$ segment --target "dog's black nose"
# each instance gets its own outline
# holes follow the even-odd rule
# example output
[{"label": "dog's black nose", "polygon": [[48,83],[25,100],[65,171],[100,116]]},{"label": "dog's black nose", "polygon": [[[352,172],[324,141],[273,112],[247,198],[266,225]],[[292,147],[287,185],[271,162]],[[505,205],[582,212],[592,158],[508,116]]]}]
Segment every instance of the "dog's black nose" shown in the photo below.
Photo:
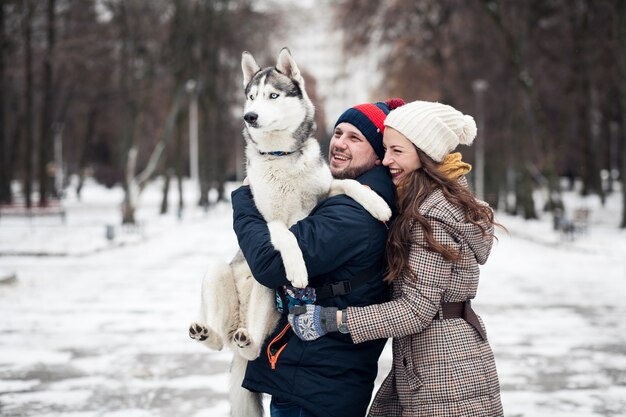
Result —
[{"label": "dog's black nose", "polygon": [[254,112],[248,112],[244,115],[244,119],[247,123],[252,124],[256,123],[256,122],[258,118],[258,114]]}]

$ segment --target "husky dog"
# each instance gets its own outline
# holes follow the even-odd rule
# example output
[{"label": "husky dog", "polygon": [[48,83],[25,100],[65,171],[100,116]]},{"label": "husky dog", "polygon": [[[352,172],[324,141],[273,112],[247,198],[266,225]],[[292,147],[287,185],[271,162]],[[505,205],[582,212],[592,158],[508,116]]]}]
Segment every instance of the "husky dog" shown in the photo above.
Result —
[{"label": "husky dog", "polygon": [[[287,277],[294,287],[303,288],[308,284],[306,265],[294,235],[288,228],[308,215],[318,202],[333,195],[346,194],[358,202],[376,218],[384,222],[390,218],[391,211],[385,201],[373,191],[354,180],[334,180],[320,150],[319,143],[312,135],[315,128],[313,106],[304,88],[304,80],[288,49],[284,47],[280,52],[275,67],[260,68],[250,53],[242,53],[243,82],[246,98],[244,111],[246,150],[246,172],[256,206],[267,222],[273,246],[281,253]],[[262,343],[275,327],[279,319],[273,291],[256,282],[240,250],[230,264],[216,263],[210,266],[203,280],[199,320],[189,326],[189,335],[211,349],[220,350],[225,345],[233,349],[234,355],[231,371],[231,387],[230,391],[231,415],[235,417],[261,416],[263,412],[260,394],[250,392],[241,387],[247,362],[258,358]]]}]

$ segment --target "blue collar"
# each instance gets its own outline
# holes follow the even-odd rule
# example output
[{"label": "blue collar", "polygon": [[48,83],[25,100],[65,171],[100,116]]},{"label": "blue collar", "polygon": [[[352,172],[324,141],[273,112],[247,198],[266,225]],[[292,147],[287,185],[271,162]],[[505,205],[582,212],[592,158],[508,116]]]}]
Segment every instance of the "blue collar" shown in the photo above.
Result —
[{"label": "blue collar", "polygon": [[262,155],[281,156],[286,156],[291,154],[294,152],[277,151],[267,152],[263,152],[259,151],[260,154]]}]

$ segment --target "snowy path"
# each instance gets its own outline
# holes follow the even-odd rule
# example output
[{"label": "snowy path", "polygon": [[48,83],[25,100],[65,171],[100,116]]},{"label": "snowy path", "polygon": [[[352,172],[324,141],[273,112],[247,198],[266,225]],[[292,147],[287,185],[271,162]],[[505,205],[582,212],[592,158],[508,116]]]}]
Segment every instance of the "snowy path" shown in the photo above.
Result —
[{"label": "snowy path", "polygon": [[[213,353],[189,340],[185,329],[199,302],[196,292],[208,257],[230,258],[236,249],[228,205],[220,205],[207,216],[190,216],[180,223],[173,219],[154,220],[157,225],[147,238],[122,247],[97,251],[69,251],[69,256],[0,256],[0,270],[17,272],[17,282],[0,284],[0,416],[5,417],[180,417],[227,417],[228,353]],[[484,318],[497,361],[506,416],[551,417],[626,416],[626,234],[601,225],[574,244],[559,245],[550,240],[548,223],[528,225],[507,218],[511,236],[502,235],[484,269],[475,308]],[[11,240],[24,248],[48,238],[49,247],[62,231],[64,244],[73,239],[91,246],[101,233],[85,238],[73,224],[70,210],[69,224],[40,227],[0,224],[0,250]],[[388,369],[390,357],[387,349],[380,360],[383,374]],[[539,237],[530,240],[524,233]]]},{"label": "snowy path", "polygon": [[0,416],[108,416],[131,417],[156,416],[226,416],[229,356],[225,353],[212,353],[187,337],[187,324],[194,318],[199,299],[196,295],[208,256],[229,258],[236,251],[236,241],[230,230],[230,210],[224,205],[206,220],[200,220],[164,230],[143,243],[80,257],[0,257],[0,266],[18,271],[18,283],[0,287]]},{"label": "snowy path", "polygon": [[503,237],[493,251],[490,260],[484,268],[477,305],[486,321],[501,380],[503,401],[506,416],[550,416],[555,417],[626,416],[626,305],[623,301],[626,294],[626,234],[607,230],[606,247],[593,250],[548,246],[513,237]]}]

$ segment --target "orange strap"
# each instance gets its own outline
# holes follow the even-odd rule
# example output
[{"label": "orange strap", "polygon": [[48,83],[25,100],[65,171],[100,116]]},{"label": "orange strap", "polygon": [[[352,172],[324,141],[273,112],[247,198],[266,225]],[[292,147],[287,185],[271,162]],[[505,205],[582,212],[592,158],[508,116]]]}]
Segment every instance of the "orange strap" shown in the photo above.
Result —
[{"label": "orange strap", "polygon": [[279,356],[287,345],[287,343],[280,347],[276,353],[274,354],[271,353],[271,347],[283,337],[290,328],[290,324],[287,324],[283,330],[268,344],[267,349],[267,354],[272,370],[276,369],[276,364]]}]

